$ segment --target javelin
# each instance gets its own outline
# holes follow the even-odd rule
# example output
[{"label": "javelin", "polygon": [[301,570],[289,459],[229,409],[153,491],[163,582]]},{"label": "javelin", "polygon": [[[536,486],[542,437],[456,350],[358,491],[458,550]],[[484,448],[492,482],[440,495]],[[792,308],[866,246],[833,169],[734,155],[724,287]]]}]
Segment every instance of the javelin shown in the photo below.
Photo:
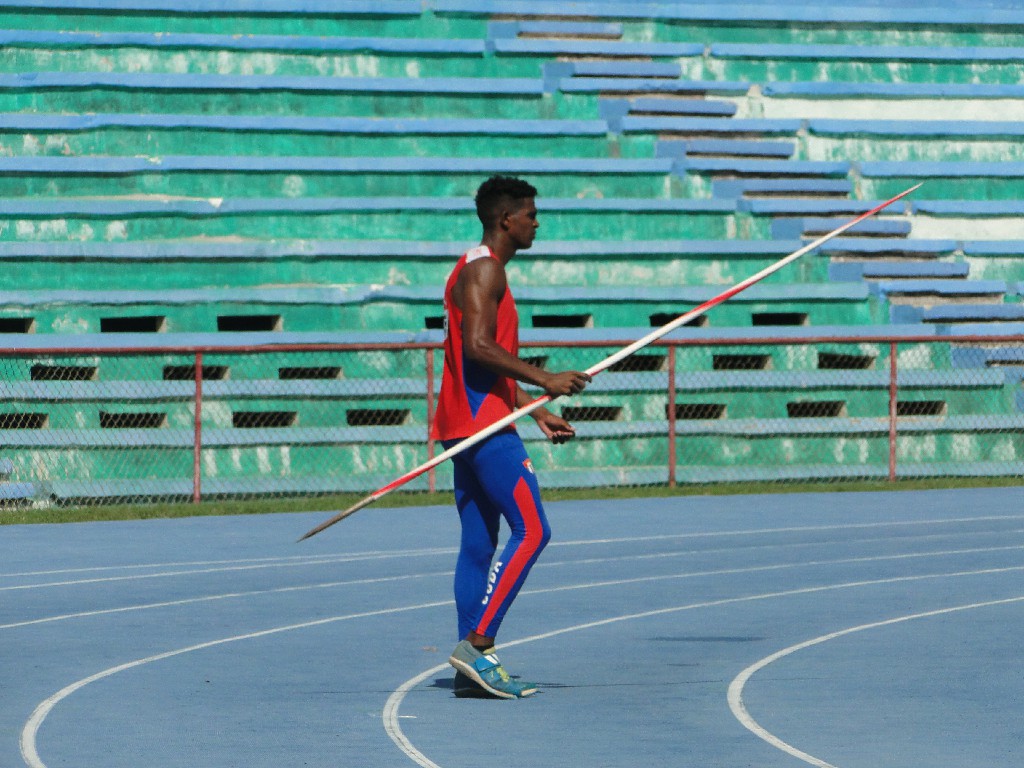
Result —
[{"label": "javelin", "polygon": [[[919,188],[920,183],[913,186],[806,245],[706,302],[687,312],[587,369],[585,373],[594,376],[679,327],[701,315],[842,233]],[[447,450],[370,494],[354,505],[332,517],[304,534],[299,541],[309,538],[356,512],[466,449],[478,443],[552,400],[550,395],[545,394],[458,443]]]}]

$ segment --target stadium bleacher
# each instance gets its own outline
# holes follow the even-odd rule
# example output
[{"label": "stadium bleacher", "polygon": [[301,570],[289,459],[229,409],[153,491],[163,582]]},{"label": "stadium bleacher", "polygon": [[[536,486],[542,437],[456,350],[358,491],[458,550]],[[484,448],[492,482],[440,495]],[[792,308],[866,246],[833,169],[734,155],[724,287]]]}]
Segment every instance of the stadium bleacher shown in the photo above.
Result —
[{"label": "stadium bleacher", "polygon": [[[323,0],[0,0],[0,255],[9,287],[0,300],[0,344],[7,351],[56,349],[62,369],[89,368],[92,380],[54,381],[31,378],[43,354],[4,360],[0,503],[191,495],[191,388],[188,354],[172,350],[135,362],[122,348],[166,346],[437,342],[442,283],[455,256],[479,237],[470,196],[491,172],[525,176],[539,186],[542,229],[536,246],[510,264],[526,342],[552,339],[588,342],[635,338],[917,182],[923,189],[673,336],[710,342],[677,350],[678,482],[715,482],[741,478],[874,477],[887,472],[889,350],[878,338],[1020,334],[1024,326],[1023,92],[1017,65],[1024,51],[1024,11],[1012,1],[821,4],[554,2],[547,0],[359,0],[341,5]],[[271,362],[215,360],[223,377],[205,382],[204,440],[209,494],[314,493],[371,488],[425,455],[426,382],[405,358],[324,363],[341,374],[330,380],[280,378],[280,368],[311,369],[309,356],[282,352]],[[1024,454],[1020,351],[1011,345],[929,344],[905,346],[937,369],[900,371],[901,413],[907,474],[1013,474]],[[659,352],[647,372],[609,371],[575,405],[581,440],[556,454],[530,425],[522,428],[550,485],[666,482],[667,375]],[[125,479],[111,470],[119,446],[164,448],[173,459],[144,477]],[[736,338],[793,339],[793,346],[717,347]],[[80,476],[56,476],[62,448],[76,449]],[[550,354],[581,368],[596,358],[584,347]],[[78,365],[72,350],[92,346],[122,351]],[[718,370],[721,363],[759,359],[764,370]],[[265,432],[240,425],[237,413],[255,414]],[[842,373],[820,367],[820,354],[832,355]],[[347,470],[326,479],[317,470],[328,463]],[[366,401],[388,417],[372,427]],[[34,463],[51,467],[43,480],[30,473]],[[997,451],[983,437],[1003,430]],[[830,346],[828,336],[862,341]]]}]

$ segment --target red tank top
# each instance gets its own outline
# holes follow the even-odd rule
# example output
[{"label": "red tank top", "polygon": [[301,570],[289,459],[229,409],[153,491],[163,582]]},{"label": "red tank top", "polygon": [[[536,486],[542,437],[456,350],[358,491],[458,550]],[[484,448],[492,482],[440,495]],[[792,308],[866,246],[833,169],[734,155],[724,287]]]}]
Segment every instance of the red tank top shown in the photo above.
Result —
[{"label": "red tank top", "polygon": [[[516,386],[513,379],[495,373],[465,358],[463,352],[462,313],[452,300],[452,292],[462,270],[468,263],[480,258],[496,258],[487,246],[481,245],[470,250],[459,259],[446,284],[444,295],[445,322],[444,364],[438,405],[431,434],[434,439],[445,440],[468,437],[512,412],[516,406]],[[518,315],[512,294],[507,287],[498,304],[496,328],[496,342],[513,356],[519,356]]]}]

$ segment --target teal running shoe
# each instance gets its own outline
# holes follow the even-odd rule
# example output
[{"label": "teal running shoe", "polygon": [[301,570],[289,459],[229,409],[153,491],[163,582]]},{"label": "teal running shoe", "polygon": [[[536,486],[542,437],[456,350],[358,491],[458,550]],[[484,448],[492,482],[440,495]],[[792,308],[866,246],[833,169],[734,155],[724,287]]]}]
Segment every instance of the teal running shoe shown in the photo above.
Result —
[{"label": "teal running shoe", "polygon": [[457,698],[497,699],[497,697],[485,689],[474,680],[460,671],[456,671],[453,686],[453,694]]},{"label": "teal running shoe", "polygon": [[[516,681],[506,672],[492,649],[482,652],[477,649],[467,640],[462,640],[451,653],[449,661],[456,670],[481,688],[484,692],[503,699],[525,698],[537,692],[537,685]],[[459,696],[459,690],[466,691],[467,686],[462,684],[457,675],[456,682],[456,696]]]}]

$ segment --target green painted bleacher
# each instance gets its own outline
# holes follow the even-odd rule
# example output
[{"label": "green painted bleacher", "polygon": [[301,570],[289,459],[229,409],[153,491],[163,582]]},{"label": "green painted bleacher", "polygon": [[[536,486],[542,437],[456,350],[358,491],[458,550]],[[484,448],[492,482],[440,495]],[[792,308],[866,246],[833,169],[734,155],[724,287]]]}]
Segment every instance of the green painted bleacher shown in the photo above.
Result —
[{"label": "green painted bleacher", "polygon": [[[0,258],[9,287],[0,301],[0,330],[10,345],[272,344],[276,341],[437,340],[440,287],[456,255],[479,236],[469,196],[492,171],[524,175],[540,188],[541,238],[510,265],[526,339],[636,337],[924,177],[921,193],[710,313],[703,326],[682,331],[709,339],[865,334],[863,343],[681,347],[677,353],[679,483],[739,478],[876,476],[887,472],[888,347],[869,334],[1020,333],[1022,100],[1015,64],[1024,48],[1024,15],[1011,3],[895,7],[880,0],[840,8],[793,3],[555,3],[544,0],[387,0],[338,4],[324,0],[0,0]],[[369,490],[426,457],[423,351],[383,356],[366,353],[209,354],[203,461],[211,494]],[[11,478],[0,478],[0,499],[191,495],[189,354],[77,356],[65,349],[60,355],[10,358],[0,384],[11,409],[48,416],[46,428],[3,430]],[[902,417],[897,455],[910,473],[998,474],[1022,457],[1020,380],[1013,363],[995,365],[948,344],[904,344],[900,350],[934,371],[901,371],[901,398],[929,403],[927,414]],[[577,403],[580,441],[553,450],[530,424],[523,431],[547,484],[660,483],[667,479],[666,365],[655,348],[652,373],[605,373]],[[371,398],[402,424],[364,426],[365,383],[398,376],[393,389]],[[33,379],[39,363],[92,369],[93,380],[65,382]],[[590,365],[600,351],[534,349],[553,367]],[[239,426],[234,414],[247,409],[289,415],[289,423],[260,430]],[[119,445],[127,445],[147,486],[112,475]],[[338,372],[331,380],[292,380],[280,372],[322,365]],[[828,371],[820,355],[856,359],[866,370]],[[153,428],[120,428],[119,414],[149,413]],[[765,370],[720,370],[745,355],[767,361]],[[15,487],[34,464],[47,467],[47,482]],[[72,471],[59,478],[62,446],[77,452]],[[153,470],[144,458],[162,449],[169,459]],[[336,477],[321,477],[323,465],[343,468]],[[826,412],[807,418],[817,399]]]},{"label": "green painted bleacher", "polygon": [[184,198],[211,197],[307,197],[472,196],[481,178],[495,173],[536,177],[550,197],[631,197],[656,198],[669,196],[678,180],[673,175],[674,163],[671,159],[547,158],[469,158],[447,157],[415,158],[205,155],[165,156],[155,157],[0,157],[0,197],[90,197],[141,194]]}]

